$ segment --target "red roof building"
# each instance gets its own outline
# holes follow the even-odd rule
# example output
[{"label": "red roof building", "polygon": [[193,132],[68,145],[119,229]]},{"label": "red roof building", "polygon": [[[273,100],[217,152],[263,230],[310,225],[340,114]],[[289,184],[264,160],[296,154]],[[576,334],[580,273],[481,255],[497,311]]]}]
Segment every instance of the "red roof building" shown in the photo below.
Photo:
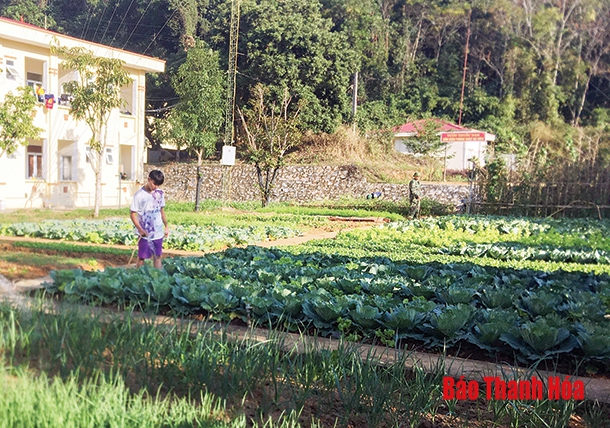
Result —
[{"label": "red roof building", "polygon": [[472,167],[473,157],[479,165],[484,166],[487,149],[487,142],[495,140],[495,135],[442,120],[435,118],[431,119],[423,119],[403,124],[394,128],[394,147],[400,153],[413,154],[409,147],[409,139],[415,137],[421,132],[435,125],[437,134],[443,146],[434,156],[444,158],[444,170],[464,170]]}]

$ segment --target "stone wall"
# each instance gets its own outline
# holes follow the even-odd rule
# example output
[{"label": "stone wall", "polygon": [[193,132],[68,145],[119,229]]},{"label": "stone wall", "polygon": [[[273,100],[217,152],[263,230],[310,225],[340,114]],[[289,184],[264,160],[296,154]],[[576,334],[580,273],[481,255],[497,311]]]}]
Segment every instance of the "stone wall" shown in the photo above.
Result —
[{"label": "stone wall", "polygon": [[[369,183],[359,168],[353,165],[341,166],[302,166],[285,166],[279,171],[272,194],[271,202],[287,201],[304,202],[329,199],[334,200],[344,196],[353,197],[363,197],[375,191],[381,191],[385,200],[397,201],[409,197],[408,184]],[[202,199],[227,199],[235,201],[260,200],[255,168],[250,165],[236,165],[232,167],[223,167],[219,165],[204,165],[201,169],[202,174],[201,195]],[[191,163],[164,163],[159,165],[145,164],[145,174],[154,169],[161,169],[165,175],[165,182],[163,186],[167,199],[177,201],[194,201],[196,189],[196,165]],[[422,182],[422,191],[424,197],[438,202],[452,204],[459,208],[469,196],[469,187],[467,183],[430,183]]]}]

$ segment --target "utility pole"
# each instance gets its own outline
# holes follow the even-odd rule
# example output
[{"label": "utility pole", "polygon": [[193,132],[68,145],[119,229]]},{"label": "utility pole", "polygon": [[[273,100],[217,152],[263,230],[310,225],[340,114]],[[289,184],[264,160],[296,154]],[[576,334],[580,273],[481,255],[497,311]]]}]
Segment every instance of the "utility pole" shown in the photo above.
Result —
[{"label": "utility pole", "polygon": [[229,199],[231,183],[231,168],[235,162],[235,151],[234,142],[235,138],[234,123],[237,66],[240,7],[241,0],[231,0],[231,16],[229,34],[229,43],[227,73],[227,90],[225,112],[225,131],[223,141],[223,150],[221,162],[222,168],[222,198],[223,202]]},{"label": "utility pole", "polygon": [[353,131],[355,134],[357,126],[356,121],[357,106],[358,90],[358,71],[356,71],[354,75],[353,82],[352,107],[353,127]]},{"label": "utility pole", "polygon": [[231,16],[229,36],[228,64],[227,67],[227,91],[225,115],[225,133],[223,141],[224,145],[233,145],[234,141],[234,109],[236,89],[237,59],[240,12],[240,6],[241,0],[231,0]]},{"label": "utility pole", "polygon": [[464,56],[463,73],[461,93],[460,102],[458,124],[461,126],[462,119],[463,105],[465,89],[466,76],[467,70],[467,66],[469,51],[469,42],[471,31],[471,19],[472,9],[469,10],[468,19],[467,29],[466,42]]}]

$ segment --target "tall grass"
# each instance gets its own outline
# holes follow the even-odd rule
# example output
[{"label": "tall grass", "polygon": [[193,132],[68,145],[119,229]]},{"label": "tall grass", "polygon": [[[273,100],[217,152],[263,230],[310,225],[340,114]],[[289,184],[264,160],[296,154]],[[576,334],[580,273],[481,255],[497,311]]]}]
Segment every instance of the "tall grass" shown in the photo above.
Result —
[{"label": "tall grass", "polygon": [[[472,419],[473,412],[459,413],[459,404],[441,400],[442,362],[431,372],[420,369],[407,370],[405,353],[398,354],[394,361],[379,365],[371,354],[364,359],[354,344],[341,344],[335,349],[320,349],[310,340],[297,346],[287,342],[282,334],[269,332],[265,340],[253,340],[247,335],[237,338],[227,329],[174,320],[159,325],[154,318],[143,318],[130,314],[83,312],[67,307],[43,310],[41,302],[38,308],[18,310],[7,304],[0,304],[0,356],[3,368],[0,372],[0,426],[30,426],[27,421],[38,420],[41,427],[72,426],[201,426],[230,427],[253,426],[280,427],[313,426],[416,427],[441,415],[455,419],[457,426],[467,426],[468,420],[497,420],[500,426],[562,426],[576,410],[577,402],[531,402],[485,410],[485,403],[472,404],[481,411]],[[594,404],[583,413],[591,420],[608,409]]]},{"label": "tall grass", "polygon": [[[281,337],[270,334],[268,341],[258,342],[246,339],[230,340],[226,331],[180,323],[158,326],[151,319],[83,314],[66,308],[52,312],[37,310],[22,313],[5,305],[0,308],[0,345],[7,368],[6,373],[14,372],[14,367],[25,367],[34,372],[62,379],[62,388],[45,392],[44,397],[30,396],[32,401],[43,400],[50,406],[55,400],[52,394],[64,396],[52,413],[60,414],[70,401],[65,391],[75,389],[77,384],[86,389],[73,395],[74,405],[79,408],[80,397],[94,394],[100,402],[102,393],[126,397],[119,378],[129,385],[130,396],[113,405],[127,416],[134,401],[142,402],[149,397],[165,397],[168,401],[156,401],[157,412],[169,412],[167,402],[185,407],[187,398],[199,407],[206,403],[227,402],[231,420],[241,420],[247,416],[252,421],[273,426],[299,421],[308,425],[320,418],[345,425],[365,420],[367,426],[378,426],[393,420],[406,420],[399,414],[405,411],[395,403],[408,403],[417,398],[413,385],[427,382],[431,390],[439,389],[433,377],[422,372],[414,378],[405,369],[404,361],[381,367],[365,362],[351,345],[342,346],[338,350],[318,352],[312,347],[303,349],[288,348]],[[21,378],[17,385],[28,384],[41,392],[47,380],[35,385],[34,381]],[[436,403],[441,399],[436,390],[428,399]],[[17,406],[15,412],[24,413],[28,410]],[[9,403],[2,402],[0,408],[10,409]],[[283,415],[272,422],[268,420],[279,413]],[[247,414],[241,408],[257,409]]]},{"label": "tall grass", "polygon": [[76,374],[63,379],[58,377],[51,379],[44,373],[36,376],[24,370],[0,370],[0,427],[12,428],[25,427],[131,427],[138,428],[195,426],[200,427],[246,427],[245,417],[237,417],[232,420],[228,417],[222,401],[215,398],[210,394],[202,394],[196,402],[187,398],[150,396],[143,390],[137,393],[131,393],[119,377],[109,379],[102,375],[80,380]]}]

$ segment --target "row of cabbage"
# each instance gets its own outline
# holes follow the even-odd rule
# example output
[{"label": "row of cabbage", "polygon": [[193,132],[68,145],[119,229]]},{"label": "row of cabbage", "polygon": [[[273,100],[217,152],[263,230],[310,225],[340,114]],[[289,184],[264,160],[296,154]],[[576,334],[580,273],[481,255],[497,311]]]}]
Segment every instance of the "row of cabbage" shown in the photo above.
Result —
[{"label": "row of cabbage", "polygon": [[502,234],[521,236],[538,235],[553,232],[561,234],[576,234],[587,238],[597,234],[610,236],[610,220],[606,219],[601,220],[592,218],[558,219],[552,218],[532,218],[474,215],[469,216],[459,215],[432,217],[424,218],[413,221],[396,222],[388,224],[387,227],[402,230],[417,228],[422,229],[459,230],[474,234],[479,234],[488,231],[497,231]]},{"label": "row of cabbage", "polygon": [[610,362],[610,320],[606,318],[610,303],[610,276],[558,271],[550,272],[483,267],[472,264],[449,264],[433,263],[420,265],[394,262],[386,258],[358,258],[317,253],[299,254],[283,250],[250,247],[232,249],[198,258],[166,258],[163,271],[145,267],[138,269],[107,269],[103,272],[57,271],[52,273],[54,282],[46,285],[49,292],[62,292],[67,298],[92,304],[116,304],[168,310],[178,315],[203,313],[216,320],[237,319],[295,331],[315,329],[319,334],[354,338],[377,338],[390,345],[399,345],[405,340],[414,341],[432,350],[469,342],[492,354],[501,352],[514,353],[520,360],[527,361],[550,358],[568,352],[578,358]]},{"label": "row of cabbage", "polygon": [[515,259],[524,260],[537,260],[587,264],[610,264],[610,252],[596,249],[581,249],[559,248],[552,246],[546,246],[534,247],[516,243],[490,243],[486,244],[474,243],[459,243],[446,248],[439,249],[439,254],[456,255],[464,255],[472,257],[488,257],[500,260],[511,260]]},{"label": "row of cabbage", "polygon": [[409,259],[410,252],[425,255],[429,261],[436,260],[459,261],[485,258],[496,261],[542,261],[588,265],[597,265],[594,270],[607,270],[610,263],[610,221],[571,219],[560,221],[549,219],[520,219],[516,218],[476,216],[471,217],[459,216],[442,217],[392,223],[373,229],[356,231],[342,234],[333,244],[315,243],[307,245],[307,250],[327,251],[324,247],[333,246],[337,252],[357,252],[361,248],[360,256],[367,252],[378,255],[386,254],[390,257]]},{"label": "row of cabbage", "polygon": [[[131,222],[124,219],[108,219],[104,220],[50,220],[37,223],[24,222],[7,225],[0,225],[0,234],[10,236],[20,236],[103,244],[115,244],[131,246],[137,242],[138,237]],[[297,236],[300,232],[289,227],[268,225],[246,226],[241,227],[212,225],[198,226],[171,225],[169,235],[164,243],[164,248],[191,251],[204,251],[231,246],[249,244],[263,241],[287,238]]]}]

